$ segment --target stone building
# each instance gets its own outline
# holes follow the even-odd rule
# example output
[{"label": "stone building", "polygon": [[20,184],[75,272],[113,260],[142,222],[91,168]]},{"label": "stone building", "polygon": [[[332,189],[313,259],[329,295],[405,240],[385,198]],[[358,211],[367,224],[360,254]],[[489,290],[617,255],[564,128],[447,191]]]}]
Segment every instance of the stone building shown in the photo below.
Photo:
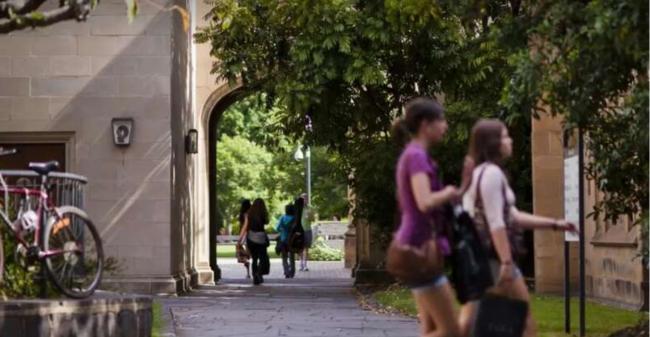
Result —
[{"label": "stone building", "polygon": [[[60,159],[66,170],[87,176],[86,207],[101,233],[107,255],[121,260],[119,272],[105,277],[104,285],[146,293],[171,293],[186,290],[192,284],[213,282],[220,274],[211,240],[217,232],[210,224],[215,215],[214,203],[216,191],[212,190],[216,162],[214,134],[221,114],[244,93],[218,80],[210,71],[212,65],[208,45],[195,44],[190,36],[205,23],[203,18],[210,8],[202,0],[140,1],[140,14],[128,25],[124,0],[102,0],[86,22],[66,22],[39,29],[22,31],[0,36],[0,144],[24,148],[24,160]],[[638,250],[638,229],[625,224],[613,225],[590,221],[587,226],[587,253],[588,295],[630,306],[641,306],[643,275],[640,263],[633,259]],[[533,125],[534,206],[537,213],[558,217],[562,215],[562,147],[560,121],[544,118]],[[536,285],[539,292],[558,292],[562,291],[562,239],[560,233],[536,233],[535,238]],[[377,269],[383,263],[384,253],[370,243],[372,227],[359,220],[356,230],[356,261],[358,282],[384,277]],[[113,143],[113,118],[131,118],[134,126],[131,146],[119,147]],[[165,9],[173,5],[188,8],[191,28],[185,32],[179,14]],[[198,133],[198,154],[186,152],[186,139],[193,129]],[[592,184],[588,184],[589,201],[597,196]]]},{"label": "stone building", "polygon": [[[648,271],[644,270],[639,255],[641,251],[641,235],[640,226],[633,226],[629,220],[623,219],[617,223],[611,223],[600,219],[596,220],[588,217],[585,221],[585,289],[588,297],[621,306],[638,309],[647,306],[648,295],[647,290]],[[564,186],[564,150],[562,125],[559,119],[543,116],[540,120],[533,120],[532,142],[533,174],[533,201],[535,213],[560,218],[564,216],[563,190]],[[537,231],[535,235],[535,283],[537,291],[547,293],[562,293],[564,288],[564,233],[548,232]],[[577,293],[579,272],[578,243],[573,241],[570,245],[571,287]],[[585,214],[591,213],[594,203],[603,196],[592,180],[585,180]]]},{"label": "stone building", "polygon": [[[103,285],[150,293],[183,291],[192,282],[213,282],[213,273],[209,266],[208,235],[207,140],[209,119],[214,106],[230,91],[209,75],[210,63],[207,46],[194,46],[191,36],[207,9],[202,1],[183,2],[142,1],[138,15],[132,25],[127,22],[126,9],[123,0],[102,0],[86,22],[65,22],[42,28],[0,35],[0,146],[11,144],[24,150],[23,157],[32,160],[60,159],[66,170],[89,177],[85,206],[101,233],[107,256],[118,258],[120,270],[115,275],[106,275]],[[117,147],[113,143],[112,118],[131,118],[134,126],[131,146]],[[190,129],[198,129],[200,154],[188,154],[185,150],[185,139]],[[185,32],[179,14],[165,9],[175,4],[188,8],[194,27]]]}]

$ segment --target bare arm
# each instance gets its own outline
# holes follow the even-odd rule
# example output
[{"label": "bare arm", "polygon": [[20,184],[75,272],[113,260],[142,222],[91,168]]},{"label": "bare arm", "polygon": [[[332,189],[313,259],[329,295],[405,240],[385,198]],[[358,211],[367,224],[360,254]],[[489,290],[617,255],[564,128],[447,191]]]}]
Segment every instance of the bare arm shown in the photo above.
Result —
[{"label": "bare arm", "polygon": [[244,217],[244,225],[243,223],[241,230],[240,228],[240,233],[239,242],[242,243],[246,240],[245,239],[248,229],[248,223],[249,223],[247,214]]},{"label": "bare arm", "polygon": [[412,176],[410,180],[411,186],[418,209],[422,212],[426,212],[449,201],[453,197],[455,197],[458,193],[456,188],[452,186],[448,186],[441,190],[436,192],[431,191],[430,186],[430,180],[426,173],[418,173]]},{"label": "bare arm", "polygon": [[499,286],[503,286],[513,280],[513,269],[514,267],[509,239],[505,228],[499,228],[491,231],[493,245],[500,262],[500,269],[497,284]]},{"label": "bare arm", "polygon": [[501,263],[504,264],[512,263],[512,256],[510,244],[508,238],[507,232],[505,228],[499,228],[491,231],[491,235],[494,247],[498,257]]},{"label": "bare arm", "polygon": [[523,228],[530,229],[551,229],[556,230],[575,231],[577,226],[564,220],[559,220],[547,217],[540,216],[517,210],[518,209],[513,208],[511,213],[517,225]]}]

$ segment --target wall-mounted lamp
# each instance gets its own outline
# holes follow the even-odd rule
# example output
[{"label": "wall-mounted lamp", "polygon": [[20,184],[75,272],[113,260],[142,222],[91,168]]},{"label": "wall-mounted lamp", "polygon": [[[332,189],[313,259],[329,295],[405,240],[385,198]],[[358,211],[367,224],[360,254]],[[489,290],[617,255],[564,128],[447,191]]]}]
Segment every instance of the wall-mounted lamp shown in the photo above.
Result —
[{"label": "wall-mounted lamp", "polygon": [[114,143],[117,146],[125,147],[130,145],[132,141],[133,137],[134,127],[134,122],[133,118],[113,118],[111,122],[112,127],[112,131]]},{"label": "wall-mounted lamp", "polygon": [[187,134],[185,140],[185,149],[187,154],[194,154],[198,153],[198,131],[195,129],[190,129]]}]

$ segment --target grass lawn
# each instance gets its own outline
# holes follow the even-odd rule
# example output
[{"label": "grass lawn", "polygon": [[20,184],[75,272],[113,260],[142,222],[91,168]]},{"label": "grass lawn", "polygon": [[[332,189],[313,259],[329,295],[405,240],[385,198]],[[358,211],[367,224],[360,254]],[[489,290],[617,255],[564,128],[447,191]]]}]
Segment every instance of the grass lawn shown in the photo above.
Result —
[{"label": "grass lawn", "polygon": [[[218,244],[220,245],[217,245],[217,258],[234,258],[235,256],[235,245],[222,244]],[[270,246],[267,249],[270,258],[281,258],[275,252],[275,245],[273,241]]]},{"label": "grass lawn", "polygon": [[153,303],[153,312],[152,333],[152,337],[161,337],[162,335],[164,323],[162,319],[162,306],[159,302],[155,301]]},{"label": "grass lawn", "polygon": [[[586,314],[587,336],[592,337],[605,337],[614,332],[626,327],[636,325],[642,319],[647,319],[647,313],[642,313],[624,310],[610,307],[588,301],[586,307]],[[562,297],[544,296],[533,295],[530,308],[537,323],[539,337],[564,337],[569,336],[564,333],[564,301]],[[374,294],[375,298],[381,305],[393,308],[409,315],[416,315],[416,310],[411,293],[408,289],[400,288],[391,288],[385,291],[381,291]],[[574,299],[571,304],[571,310],[572,332],[577,336],[578,320],[578,300]]]}]

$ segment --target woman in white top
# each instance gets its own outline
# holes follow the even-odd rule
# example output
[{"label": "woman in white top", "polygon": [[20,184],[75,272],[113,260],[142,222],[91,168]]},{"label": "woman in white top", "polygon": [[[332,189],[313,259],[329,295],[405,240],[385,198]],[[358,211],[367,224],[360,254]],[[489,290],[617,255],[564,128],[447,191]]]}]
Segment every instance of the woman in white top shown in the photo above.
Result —
[{"label": "woman in white top", "polygon": [[[481,222],[487,225],[492,246],[494,248],[493,271],[496,282],[496,286],[500,291],[520,300],[529,301],[529,293],[520,271],[513,261],[513,236],[508,234],[515,227],[526,229],[547,229],[554,230],[575,231],[576,226],[564,220],[539,216],[518,210],[515,206],[515,197],[501,164],[512,155],[512,140],[505,125],[501,121],[484,119],[476,123],[472,130],[470,142],[470,155],[475,165],[472,177],[472,182],[463,197],[463,206],[474,218],[477,223]],[[464,335],[468,336],[477,302],[469,302],[461,308],[460,322]],[[529,311],[524,337],[536,336],[535,325]]]}]

